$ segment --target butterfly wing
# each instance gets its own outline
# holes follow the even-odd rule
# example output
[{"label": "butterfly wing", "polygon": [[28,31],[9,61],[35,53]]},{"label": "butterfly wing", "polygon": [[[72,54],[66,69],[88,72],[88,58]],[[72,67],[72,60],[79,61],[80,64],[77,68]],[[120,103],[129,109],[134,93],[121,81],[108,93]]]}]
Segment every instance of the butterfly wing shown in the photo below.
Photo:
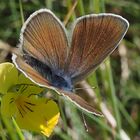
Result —
[{"label": "butterfly wing", "polygon": [[46,9],[42,9],[33,13],[26,21],[23,26],[21,30],[20,41],[21,50],[22,48],[24,54],[28,56],[31,56],[42,62],[52,69],[53,70],[63,70],[67,56],[68,52],[68,43],[66,35],[65,29],[57,17],[50,11]]},{"label": "butterfly wing", "polygon": [[32,79],[32,80],[41,85],[46,85],[50,87],[51,83],[52,73],[52,71],[63,72],[64,67],[68,52],[68,43],[66,35],[65,29],[57,17],[50,11],[46,9],[42,9],[33,13],[26,21],[23,26],[21,30],[20,39],[20,48],[23,52],[23,56],[22,57],[14,54],[13,57],[13,61],[19,69]]},{"label": "butterfly wing", "polygon": [[[31,80],[32,80],[40,85],[47,87],[53,88],[48,80],[48,77],[41,74],[45,73],[49,73],[46,75],[50,75],[51,72],[50,69],[57,70],[63,70],[65,65],[68,51],[68,45],[65,32],[63,27],[58,20],[50,11],[46,10],[39,10],[30,16],[28,20],[25,23],[22,29],[21,36],[21,48],[24,54],[23,57],[13,55],[13,61],[20,70],[25,73],[25,75],[29,76]],[[73,79],[73,81],[77,81],[81,79],[80,77],[85,77],[86,73],[93,69],[93,64],[97,65],[115,48],[113,45],[109,47],[105,45],[108,49],[105,49],[101,42],[107,43],[106,41],[101,41],[100,37],[104,37],[104,40],[106,39],[101,32],[103,32],[104,29],[109,28],[109,30],[114,30],[108,27],[112,20],[111,15],[109,24],[102,16],[98,20],[98,26],[96,25],[95,20],[97,18],[92,18],[88,22],[88,18],[83,18],[78,21],[74,29],[72,43],[72,47],[69,55],[69,59],[67,65],[67,73],[70,74]],[[93,114],[100,115],[102,114],[98,112],[91,106],[81,98],[78,96],[59,89],[57,89],[58,93],[66,97],[76,105],[82,109]],[[96,45],[92,46],[93,42],[92,39],[88,39],[93,33],[92,25],[97,28],[93,39],[96,38],[96,34],[99,35],[98,39],[95,41]],[[84,64],[93,58],[95,58],[94,62],[88,64],[87,69]],[[98,40],[103,49],[101,53],[100,52],[101,47],[98,48],[97,45],[98,41]],[[118,35],[118,40],[120,40],[124,33],[122,30],[122,36]],[[90,55],[93,51],[95,49],[95,54]],[[84,59],[86,54],[86,60],[83,62],[83,57]],[[112,38],[116,35],[119,31],[117,33],[115,32]],[[116,45],[119,41],[115,44],[114,41],[111,43]],[[82,33],[86,30],[86,35]],[[88,27],[84,26],[89,23]],[[92,44],[89,48],[88,44]],[[102,58],[99,57],[102,53]],[[83,49],[80,49],[81,45]],[[86,51],[88,53],[82,53]],[[104,24],[107,23],[106,27]],[[105,26],[103,29],[102,26]],[[83,76],[80,75],[83,74]]]},{"label": "butterfly wing", "polygon": [[14,54],[13,53],[12,59],[18,69],[20,69],[20,71],[22,71],[25,75],[38,84],[48,86],[46,87],[51,87],[50,82],[49,84],[48,80],[44,79],[36,70],[26,63],[24,59],[20,56],[18,56]]},{"label": "butterfly wing", "polygon": [[77,82],[83,79],[101,63],[108,55],[112,53],[113,50],[115,50],[118,44],[121,40],[125,34],[128,28],[128,23],[125,19],[120,16],[112,14],[102,14],[96,15],[92,14],[94,15],[85,16],[81,18],[78,19],[75,25],[73,32],[71,47],[68,59],[67,67],[66,71],[68,71],[68,72],[72,78],[73,83]]},{"label": "butterfly wing", "polygon": [[77,95],[71,92],[68,92],[58,89],[58,92],[62,94],[60,95],[62,95],[67,99],[69,100],[74,104],[80,109],[84,111],[85,112],[87,112],[94,115],[99,116],[103,116],[103,114],[95,109],[94,108],[93,106],[92,106],[84,100],[84,99]]}]

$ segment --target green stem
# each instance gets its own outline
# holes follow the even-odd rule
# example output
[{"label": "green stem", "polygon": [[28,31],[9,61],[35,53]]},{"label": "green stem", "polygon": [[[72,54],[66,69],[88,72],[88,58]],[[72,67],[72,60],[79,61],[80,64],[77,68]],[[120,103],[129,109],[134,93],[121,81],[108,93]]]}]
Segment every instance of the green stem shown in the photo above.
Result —
[{"label": "green stem", "polygon": [[9,135],[10,135],[10,139],[13,140],[17,140],[17,137],[16,132],[12,125],[11,121],[7,118],[6,117],[2,117],[2,120],[7,130]]},{"label": "green stem", "polygon": [[66,118],[64,113],[62,104],[61,99],[62,98],[58,98],[58,100],[60,111],[61,117],[63,121],[64,128],[66,131],[68,127],[67,124]]},{"label": "green stem", "polygon": [[14,24],[16,31],[17,35],[19,32],[18,27],[15,26],[17,25],[16,22],[18,19],[18,13],[17,13],[15,0],[11,1],[13,0],[10,0],[10,4],[12,15],[13,19],[12,17],[13,21],[13,23],[16,23]]},{"label": "green stem", "polygon": [[12,120],[16,129],[16,133],[17,132],[20,139],[20,140],[24,140],[24,136],[23,135],[20,128],[18,126],[14,118],[12,118]]},{"label": "green stem", "polygon": [[[0,121],[0,138],[2,138],[2,140],[6,140],[6,135],[4,133],[4,129],[3,131],[1,120]],[[0,117],[0,119],[1,119],[1,118]]]},{"label": "green stem", "polygon": [[23,1],[19,0],[20,11],[22,24],[23,26],[24,20],[24,16],[23,11],[22,2]]},{"label": "green stem", "polygon": [[117,123],[117,129],[118,133],[120,133],[121,127],[120,113],[119,112],[117,99],[115,91],[115,88],[112,75],[112,70],[110,64],[110,60],[108,59],[105,63],[107,72],[109,85],[110,86],[109,89],[110,87],[110,92],[112,104],[115,116]]},{"label": "green stem", "polygon": [[45,0],[46,7],[51,10],[52,8],[52,1],[50,0]]},{"label": "green stem", "polygon": [[83,0],[79,0],[77,6],[78,11],[79,10],[80,15],[84,15],[85,13],[84,7],[83,4]]},{"label": "green stem", "polygon": [[136,129],[137,127],[136,123],[134,121],[128,113],[121,102],[117,99],[117,102],[120,110],[123,115],[132,128],[132,129]]}]

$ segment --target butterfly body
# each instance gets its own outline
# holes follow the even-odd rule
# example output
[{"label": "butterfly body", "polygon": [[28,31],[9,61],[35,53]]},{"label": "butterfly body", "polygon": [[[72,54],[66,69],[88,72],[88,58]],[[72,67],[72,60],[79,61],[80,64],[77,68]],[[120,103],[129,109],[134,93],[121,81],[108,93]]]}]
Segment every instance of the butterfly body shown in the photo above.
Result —
[{"label": "butterfly body", "polygon": [[67,91],[71,91],[72,93],[73,89],[73,86],[71,82],[71,78],[65,74],[64,75],[64,71],[56,70],[55,71],[48,66],[42,62],[37,60],[37,59],[33,57],[28,55],[24,55],[23,57],[27,63],[39,73],[40,73],[43,78],[48,79],[49,83],[51,83],[51,86],[56,87],[60,89],[66,90]]},{"label": "butterfly body", "polygon": [[13,53],[13,61],[19,70],[23,72],[27,76],[34,82],[42,86],[56,90],[59,93],[67,98],[76,105],[83,110],[96,115],[102,115],[97,111],[85,101],[75,94],[68,94],[73,93],[73,89],[75,84],[86,78],[87,75],[97,68],[102,61],[115,50],[127,31],[129,24],[127,20],[120,16],[112,14],[94,14],[88,15],[78,18],[74,25],[73,31],[70,42],[69,44],[65,28],[57,17],[49,10],[45,9],[41,9],[33,13],[26,21],[23,26],[21,30],[20,42],[20,46],[23,53],[23,57],[18,56]]}]

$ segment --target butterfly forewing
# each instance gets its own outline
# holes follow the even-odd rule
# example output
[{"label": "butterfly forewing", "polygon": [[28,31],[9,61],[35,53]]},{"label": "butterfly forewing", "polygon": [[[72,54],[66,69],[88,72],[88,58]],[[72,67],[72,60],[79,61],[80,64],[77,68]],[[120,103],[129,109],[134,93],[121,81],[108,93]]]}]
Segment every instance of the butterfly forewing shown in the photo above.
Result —
[{"label": "butterfly forewing", "polygon": [[122,38],[125,34],[128,27],[128,22],[124,19],[122,17],[111,14],[101,14],[99,15],[92,15],[79,18],[75,25],[73,32],[71,48],[68,59],[67,68],[68,73],[71,75],[73,82],[74,83],[79,81],[83,79],[94,69],[115,49]]},{"label": "butterfly forewing", "polygon": [[67,57],[68,51],[68,44],[65,31],[64,28],[57,17],[50,11],[45,9],[44,9],[36,12],[31,15],[24,24],[22,29],[21,36],[21,46],[23,50],[23,51],[26,55],[30,55],[40,61],[49,66],[51,69],[56,70],[63,70],[63,69],[65,65],[65,61]]}]

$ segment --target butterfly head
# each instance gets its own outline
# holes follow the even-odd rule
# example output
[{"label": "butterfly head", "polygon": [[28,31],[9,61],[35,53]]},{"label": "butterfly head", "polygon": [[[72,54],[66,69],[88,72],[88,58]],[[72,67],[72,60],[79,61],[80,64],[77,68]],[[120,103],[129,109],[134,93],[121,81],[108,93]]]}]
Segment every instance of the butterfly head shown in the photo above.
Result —
[{"label": "butterfly head", "polygon": [[61,76],[55,75],[53,76],[52,77],[52,84],[53,86],[66,91],[73,91],[73,85],[71,81],[71,78],[70,78],[66,76],[63,76],[59,75]]}]

